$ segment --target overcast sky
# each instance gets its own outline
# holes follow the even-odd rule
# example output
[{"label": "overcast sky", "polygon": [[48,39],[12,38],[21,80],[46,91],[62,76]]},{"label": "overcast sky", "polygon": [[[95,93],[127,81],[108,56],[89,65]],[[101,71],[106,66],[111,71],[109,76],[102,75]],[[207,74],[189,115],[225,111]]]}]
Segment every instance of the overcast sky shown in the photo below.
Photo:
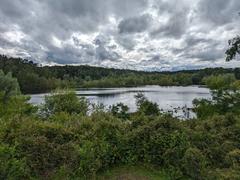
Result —
[{"label": "overcast sky", "polygon": [[240,66],[240,61],[225,62],[225,51],[228,46],[227,41],[239,33],[240,29],[240,0],[0,0],[0,54],[15,56],[26,58],[42,64],[85,64],[98,66],[144,70],[172,70],[191,69],[220,66],[227,67]]}]

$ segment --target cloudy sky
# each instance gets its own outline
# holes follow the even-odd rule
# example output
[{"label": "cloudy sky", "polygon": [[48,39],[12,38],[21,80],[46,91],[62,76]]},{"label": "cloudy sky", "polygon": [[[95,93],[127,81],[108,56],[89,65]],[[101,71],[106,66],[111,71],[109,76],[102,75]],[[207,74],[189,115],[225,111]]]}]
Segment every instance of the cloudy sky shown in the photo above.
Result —
[{"label": "cloudy sky", "polygon": [[240,33],[240,0],[0,0],[0,54],[15,56],[26,58],[42,64],[85,64],[98,66],[144,70],[156,70],[160,71],[167,70],[193,69],[207,67],[214,67],[218,66],[229,67],[240,66],[240,61],[235,60],[229,63],[224,62],[225,57],[224,53],[228,45],[227,43],[229,39]]}]

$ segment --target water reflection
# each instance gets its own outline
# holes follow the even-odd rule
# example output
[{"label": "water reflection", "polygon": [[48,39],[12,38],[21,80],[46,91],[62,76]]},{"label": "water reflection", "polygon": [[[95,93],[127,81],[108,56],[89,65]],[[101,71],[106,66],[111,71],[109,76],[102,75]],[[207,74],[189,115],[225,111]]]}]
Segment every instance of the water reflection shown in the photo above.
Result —
[{"label": "water reflection", "polygon": [[[174,110],[172,115],[184,118],[188,117],[192,117],[195,115],[190,111],[189,111],[192,107],[192,103],[193,99],[198,98],[202,99],[203,98],[207,99],[211,98],[209,89],[202,87],[195,86],[179,87],[173,86],[169,87],[153,86],[143,86],[145,87],[123,88],[105,88],[77,89],[76,91],[77,95],[86,97],[91,103],[96,103],[100,104],[101,103],[108,107],[109,106],[120,102],[125,104],[129,107],[129,111],[132,112],[136,111],[136,107],[135,100],[134,96],[139,92],[144,93],[147,98],[151,101],[156,102],[159,106],[159,107],[165,111],[170,111]],[[31,95],[31,98],[30,102],[34,104],[39,104],[43,102],[44,94],[39,94],[35,95]]]}]

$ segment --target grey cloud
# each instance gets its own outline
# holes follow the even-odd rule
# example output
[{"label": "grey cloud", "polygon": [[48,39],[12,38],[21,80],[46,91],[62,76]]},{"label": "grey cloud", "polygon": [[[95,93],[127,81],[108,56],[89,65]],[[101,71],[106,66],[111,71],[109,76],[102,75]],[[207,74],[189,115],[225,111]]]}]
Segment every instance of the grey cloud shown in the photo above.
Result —
[{"label": "grey cloud", "polygon": [[186,33],[188,26],[189,17],[188,16],[190,12],[190,8],[189,4],[185,1],[178,2],[180,1],[176,0],[167,1],[163,0],[155,0],[153,6],[157,10],[159,15],[159,19],[167,19],[166,23],[161,22],[163,23],[158,24],[158,28],[156,28],[150,32],[150,35],[154,38],[160,38],[164,37],[175,38],[179,38]]},{"label": "grey cloud", "polygon": [[102,60],[114,60],[112,61],[119,59],[121,56],[117,53],[113,51],[109,50],[108,50],[104,47],[102,46],[100,46],[96,48],[96,55],[97,59]]},{"label": "grey cloud", "polygon": [[97,45],[102,46],[100,45],[105,45],[110,42],[110,37],[109,36],[101,35],[101,34],[97,36],[94,41],[94,44]]},{"label": "grey cloud", "polygon": [[117,49],[117,45],[109,45],[108,48],[111,49]]},{"label": "grey cloud", "polygon": [[149,54],[147,59],[142,60],[139,64],[141,67],[145,67],[147,66],[149,71],[160,71],[169,70],[170,66],[171,63],[159,54]]},{"label": "grey cloud", "polygon": [[172,48],[171,51],[177,55],[182,54],[182,56],[188,55],[193,53],[194,51],[198,51],[198,52],[202,51],[202,47],[207,46],[208,48],[212,47],[215,48],[220,42],[216,40],[212,39],[202,38],[191,35],[186,35],[183,37],[184,45],[180,48]]},{"label": "grey cloud", "polygon": [[196,59],[201,62],[206,61],[213,62],[218,60],[222,58],[223,62],[225,60],[223,59],[225,50],[222,48],[220,48],[221,42],[222,41],[217,40],[201,38],[196,37],[192,36],[187,36],[185,40],[186,44],[186,46],[181,49],[176,50],[175,49],[176,53],[180,54],[180,57],[187,59]]},{"label": "grey cloud", "polygon": [[150,16],[146,14],[138,17],[133,17],[126,19],[122,20],[119,24],[118,26],[120,34],[121,33],[138,33],[143,32],[149,28],[151,19],[151,16]]},{"label": "grey cloud", "polygon": [[[63,48],[59,48],[52,46],[49,50],[47,54],[49,62],[50,61],[51,61],[62,64],[77,64],[81,63],[88,64],[97,64],[101,63],[101,61],[107,60],[114,61],[122,57],[112,49],[107,46],[108,45],[108,41],[103,41],[103,36],[99,36],[95,39],[94,44],[96,45],[92,45],[90,41],[89,44],[84,44],[74,38],[75,39],[75,43],[74,46],[69,44],[65,44]],[[75,44],[78,44],[76,48]]]},{"label": "grey cloud", "polygon": [[1,13],[14,18],[22,18],[25,14],[26,16],[26,11],[24,11],[22,4],[20,1],[14,1],[2,0],[1,3],[0,10],[1,8]]},{"label": "grey cloud", "polygon": [[79,45],[78,47],[73,46],[68,44],[65,44],[63,48],[52,47],[46,52],[47,60],[51,62],[54,62],[60,64],[77,64],[81,63],[88,64],[96,61],[95,54],[95,50],[94,46],[86,44]]},{"label": "grey cloud", "polygon": [[213,42],[213,40],[212,39],[208,39],[196,37],[190,35],[186,37],[185,40],[186,43],[188,47],[192,47],[199,44],[200,43],[208,43],[208,44]]},{"label": "grey cloud", "polygon": [[120,35],[115,37],[116,42],[126,49],[126,50],[130,51],[134,49],[137,43],[136,42],[133,36],[125,35]]},{"label": "grey cloud", "polygon": [[155,63],[159,65],[168,65],[171,63],[163,57],[161,56],[163,55],[158,54],[154,54],[149,56],[151,58],[146,61],[148,63]]},{"label": "grey cloud", "polygon": [[94,56],[95,54],[95,50],[93,45],[89,44],[85,44],[80,41],[77,37],[73,37],[72,39],[73,39],[74,44],[76,47],[80,47],[82,51],[86,53],[86,54],[90,56]]},{"label": "grey cloud", "polygon": [[[25,20],[32,16],[33,12],[37,9],[34,8],[38,8],[37,3],[38,5],[37,1],[26,0],[22,1],[18,0],[15,1],[1,0],[0,5],[0,18],[1,22],[8,23],[21,23],[21,22],[24,18]],[[9,24],[5,24],[5,26],[9,26]],[[26,7],[28,7],[31,9],[26,9]]]},{"label": "grey cloud", "polygon": [[200,0],[199,5],[198,3],[198,8],[197,10],[200,17],[204,22],[208,22],[213,24],[214,25],[223,25],[229,23],[231,23],[235,18],[235,21],[238,17],[238,15],[240,8],[240,1],[238,0],[227,0],[229,1],[223,0]]},{"label": "grey cloud", "polygon": [[77,37],[73,36],[72,39],[76,47],[77,46],[82,46],[82,43],[81,42]]},{"label": "grey cloud", "polygon": [[112,46],[108,45],[110,42],[111,38],[108,36],[106,36],[101,34],[99,35],[95,38],[94,43],[97,46],[96,51],[96,57],[97,59],[102,61],[105,60],[113,60],[113,61],[118,59],[122,57],[117,53],[114,51],[112,50],[116,49]]},{"label": "grey cloud", "polygon": [[127,18],[128,17],[132,17],[137,15],[143,12],[146,8],[148,6],[149,0],[109,0],[111,3],[113,10],[115,14],[121,17]]},{"label": "grey cloud", "polygon": [[224,51],[216,49],[217,48],[208,48],[210,49],[203,50],[192,54],[187,57],[190,58],[196,58],[200,61],[212,61],[210,62],[218,60],[221,58],[224,60],[223,58],[224,54]]},{"label": "grey cloud", "polygon": [[151,32],[151,35],[154,37],[160,37],[158,36],[164,37],[162,36],[169,37],[179,38],[186,32],[187,28],[187,20],[188,10],[186,9],[171,15],[169,19],[166,24],[164,24],[157,29]]},{"label": "grey cloud", "polygon": [[157,50],[155,48],[148,46],[147,46],[143,48],[139,48],[138,51],[139,52],[143,52],[147,54],[149,53],[153,53]]},{"label": "grey cloud", "polygon": [[169,64],[169,62],[165,60],[165,58],[160,54],[148,54],[146,58],[147,59],[145,59],[140,62],[146,65],[149,64],[156,64],[154,65],[159,64]]}]

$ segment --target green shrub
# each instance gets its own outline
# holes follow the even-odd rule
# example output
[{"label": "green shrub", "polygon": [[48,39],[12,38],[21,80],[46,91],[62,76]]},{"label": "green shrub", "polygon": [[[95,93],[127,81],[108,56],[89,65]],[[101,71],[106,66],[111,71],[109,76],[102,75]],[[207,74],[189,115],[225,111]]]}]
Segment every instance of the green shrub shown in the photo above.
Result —
[{"label": "green shrub", "polygon": [[235,82],[236,78],[235,78],[234,74],[224,74],[226,75],[221,75],[205,77],[203,80],[203,81],[209,88],[214,90],[219,89],[217,90],[224,89],[228,89],[231,85],[231,84]]},{"label": "green shrub", "polygon": [[197,180],[198,179],[204,179],[204,174],[206,171],[206,163],[207,165],[206,159],[200,150],[196,148],[189,148],[185,153],[183,158],[183,162],[182,166],[186,175],[187,175],[192,178]]},{"label": "green shrub", "polygon": [[206,175],[207,179],[212,180],[239,180],[240,175],[240,171],[238,170],[233,169],[229,168],[225,168],[227,169],[223,169],[209,170],[209,171]]},{"label": "green shrub", "polygon": [[127,106],[122,103],[117,103],[119,104],[113,105],[110,107],[110,112],[116,117],[121,118],[119,119],[123,119],[125,120],[129,118],[128,110],[129,110],[128,106]]},{"label": "green shrub", "polygon": [[75,92],[71,91],[59,91],[61,92],[57,92],[45,97],[45,103],[43,106],[42,110],[42,114],[47,116],[47,117],[57,113],[65,112],[71,114],[79,114],[86,115],[86,114],[88,110],[88,103],[85,98],[78,98]]},{"label": "green shrub", "polygon": [[61,126],[46,122],[39,122],[33,119],[25,119],[21,120],[20,119],[9,122],[2,131],[1,137],[4,137],[3,141],[11,145],[15,146],[16,152],[20,157],[24,157],[29,168],[34,176],[42,176],[47,177],[62,165],[66,164],[74,169],[73,165],[76,160],[76,154],[74,146],[74,141],[75,137],[68,129]]},{"label": "green shrub", "polygon": [[231,167],[235,168],[238,168],[240,171],[240,149],[235,149],[231,151],[226,155],[226,159],[227,165],[228,163]]},{"label": "green shrub", "polygon": [[11,96],[19,95],[20,93],[20,88],[18,82],[16,78],[13,78],[11,73],[9,73],[5,75],[3,71],[1,69],[0,71],[0,88],[1,96],[0,100],[2,103],[6,103]]},{"label": "green shrub", "polygon": [[[35,114],[37,111],[37,107],[33,106],[32,104],[28,103],[29,99],[29,97],[27,96],[11,96],[6,103],[1,103],[0,101],[0,118],[2,117],[6,118],[4,119],[10,118],[14,116],[21,116],[25,115],[26,116],[30,116],[35,115]],[[0,95],[1,97],[1,93]]]},{"label": "green shrub", "polygon": [[135,96],[136,100],[136,104],[138,108],[138,112],[143,113],[145,115],[149,115],[147,116],[154,115],[152,116],[156,115],[159,115],[160,111],[160,110],[157,103],[154,103],[148,100],[144,95],[145,94],[139,93]]},{"label": "green shrub", "polygon": [[27,166],[25,159],[20,158],[14,147],[10,147],[6,145],[1,144],[0,147],[0,179],[28,179],[30,176],[30,172]]}]

